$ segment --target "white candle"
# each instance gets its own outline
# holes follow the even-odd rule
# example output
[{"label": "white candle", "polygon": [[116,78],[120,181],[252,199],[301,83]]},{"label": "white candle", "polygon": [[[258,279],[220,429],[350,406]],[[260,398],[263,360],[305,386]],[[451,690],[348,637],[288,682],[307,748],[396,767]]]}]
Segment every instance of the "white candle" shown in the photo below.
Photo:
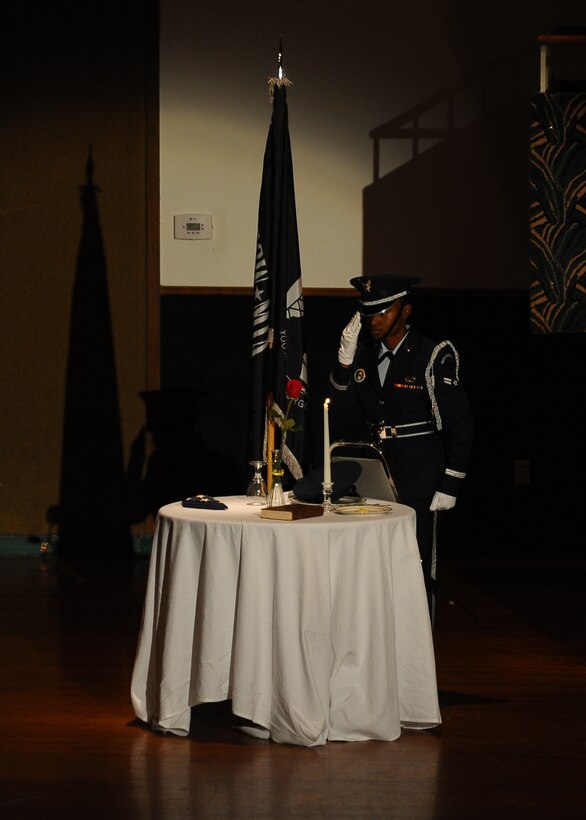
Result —
[{"label": "white candle", "polygon": [[330,444],[329,427],[329,404],[330,402],[329,398],[325,400],[323,407],[324,427],[324,482],[331,482]]}]

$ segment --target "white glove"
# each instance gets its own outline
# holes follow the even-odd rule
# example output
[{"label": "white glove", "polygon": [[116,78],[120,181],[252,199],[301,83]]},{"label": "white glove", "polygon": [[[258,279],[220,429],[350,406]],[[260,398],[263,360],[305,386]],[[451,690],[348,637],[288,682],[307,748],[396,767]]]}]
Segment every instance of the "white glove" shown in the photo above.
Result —
[{"label": "white glove", "polygon": [[351,365],[353,361],[357,347],[357,342],[361,327],[361,320],[360,313],[357,311],[343,331],[340,340],[340,346],[338,352],[338,361],[344,365]]},{"label": "white glove", "polygon": [[436,491],[430,505],[430,511],[438,511],[447,510],[453,508],[456,503],[456,497]]}]

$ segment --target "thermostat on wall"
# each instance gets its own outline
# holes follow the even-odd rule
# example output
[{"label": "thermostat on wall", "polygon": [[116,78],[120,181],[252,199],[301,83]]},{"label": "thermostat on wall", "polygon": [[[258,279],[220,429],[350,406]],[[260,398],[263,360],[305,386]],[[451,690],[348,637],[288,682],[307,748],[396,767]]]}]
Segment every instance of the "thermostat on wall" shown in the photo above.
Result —
[{"label": "thermostat on wall", "polygon": [[188,215],[178,215],[174,216],[174,239],[212,239],[212,219],[211,215],[205,214],[190,214]]}]

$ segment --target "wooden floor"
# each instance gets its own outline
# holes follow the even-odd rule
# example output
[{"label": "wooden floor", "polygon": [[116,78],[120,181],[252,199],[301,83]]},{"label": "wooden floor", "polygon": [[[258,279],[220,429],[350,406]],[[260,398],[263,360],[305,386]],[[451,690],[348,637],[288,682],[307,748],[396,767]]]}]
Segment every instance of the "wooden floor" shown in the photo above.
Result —
[{"label": "wooden floor", "polygon": [[329,743],[314,750],[252,739],[231,728],[227,703],[194,709],[190,738],[155,735],[134,718],[129,699],[129,685],[149,561],[139,557],[125,563],[89,561],[77,564],[51,555],[40,558],[0,558],[0,695],[0,818],[87,819],[94,818],[168,820],[215,817],[262,818],[399,818],[403,820],[524,820],[528,818],[581,818],[585,816],[585,780],[584,565],[487,566],[452,563],[440,566],[441,585],[456,603],[440,598],[434,635],[443,724],[440,729],[420,733],[406,731],[397,742]]}]

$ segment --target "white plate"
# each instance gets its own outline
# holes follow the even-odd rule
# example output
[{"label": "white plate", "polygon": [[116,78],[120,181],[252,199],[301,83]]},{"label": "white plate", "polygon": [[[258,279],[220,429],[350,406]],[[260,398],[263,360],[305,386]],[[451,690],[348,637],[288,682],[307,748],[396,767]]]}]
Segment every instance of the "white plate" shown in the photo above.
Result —
[{"label": "white plate", "polygon": [[377,504],[356,504],[352,505],[346,505],[339,507],[334,507],[334,512],[339,514],[350,515],[378,515],[390,513],[392,509],[391,505]]}]

